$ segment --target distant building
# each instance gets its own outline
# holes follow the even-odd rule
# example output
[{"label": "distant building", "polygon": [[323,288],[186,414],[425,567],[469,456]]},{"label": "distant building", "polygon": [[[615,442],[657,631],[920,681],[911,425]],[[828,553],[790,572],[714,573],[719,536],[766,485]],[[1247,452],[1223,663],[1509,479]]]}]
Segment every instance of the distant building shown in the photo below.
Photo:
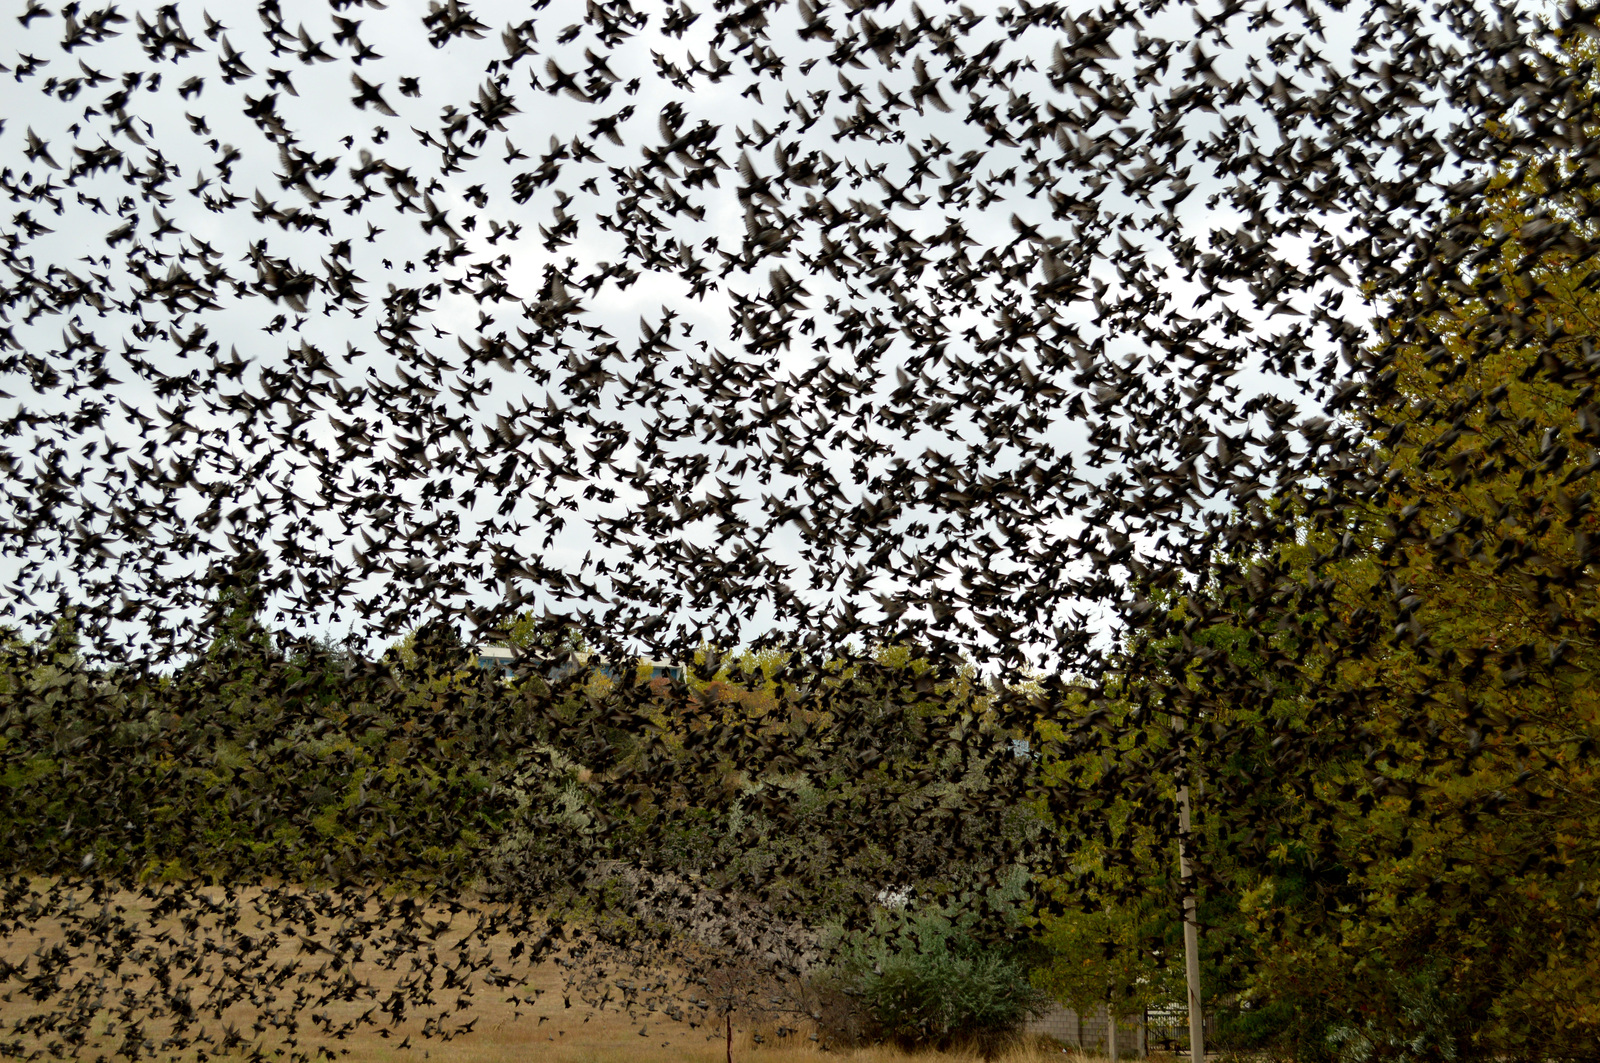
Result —
[{"label": "distant building", "polygon": [[498,671],[505,677],[510,678],[514,671],[514,655],[508,647],[494,645],[484,645],[479,647],[475,666],[482,670]]},{"label": "distant building", "polygon": [[649,679],[665,678],[676,681],[682,679],[684,675],[684,669],[681,665],[668,661],[645,660],[640,662],[650,667],[651,671]]},{"label": "distant building", "polygon": [[[497,672],[504,678],[513,678],[515,670],[515,655],[512,649],[503,645],[486,644],[479,647],[476,659],[476,668]],[[637,666],[649,668],[648,680],[663,678],[681,680],[684,674],[684,667],[676,661],[641,659],[636,662]],[[577,657],[577,663],[570,663],[547,671],[548,678],[559,679],[586,665],[590,657],[588,653],[579,653]],[[616,670],[612,665],[603,663],[597,666],[598,673],[615,682],[617,678]]]}]

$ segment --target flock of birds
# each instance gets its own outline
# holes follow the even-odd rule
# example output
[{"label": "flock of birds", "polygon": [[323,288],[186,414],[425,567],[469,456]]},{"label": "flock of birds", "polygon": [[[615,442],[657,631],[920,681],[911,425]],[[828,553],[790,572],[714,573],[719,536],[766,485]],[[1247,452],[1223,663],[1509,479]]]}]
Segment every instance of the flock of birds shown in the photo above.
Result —
[{"label": "flock of birds", "polygon": [[[1586,254],[1597,149],[1589,68],[1551,57],[1597,28],[1593,12],[1571,4],[1543,19],[1511,6],[1390,0],[943,4],[927,0],[809,0],[430,2],[426,14],[372,0],[230,5],[26,1],[0,57],[0,188],[13,204],[0,232],[0,596],[10,621],[31,632],[71,614],[87,654],[136,670],[204,647],[230,594],[254,595],[283,628],[385,640],[440,616],[487,635],[524,613],[616,654],[766,643],[836,657],[851,640],[913,643],[942,663],[966,653],[1010,673],[1031,666],[1047,695],[1104,678],[1110,631],[1159,621],[1152,595],[1213,581],[1267,612],[1288,607],[1271,574],[1219,565],[1281,541],[1267,500],[1305,491],[1328,513],[1380,490],[1369,443],[1391,431],[1393,351],[1431,340],[1423,322],[1477,289],[1474,270],[1509,237],[1486,232],[1481,197],[1497,170],[1528,189],[1534,250]],[[1546,346],[1548,375],[1580,390],[1595,366],[1565,359],[1512,299],[1482,331],[1474,358],[1508,336]],[[5,919],[58,910],[25,888],[7,895]],[[1168,704],[1199,715],[1205,694],[1173,689]],[[1154,810],[1165,800],[1108,771]]]},{"label": "flock of birds", "polygon": [[[1517,12],[1375,4],[1364,16],[1334,8],[1025,5],[993,12],[808,3],[649,11],[621,2],[538,12],[495,31],[470,4],[437,5],[415,25],[399,12],[339,2],[320,20],[261,3],[255,28],[171,3],[146,12],[32,5],[18,20],[38,47],[8,63],[13,158],[0,185],[18,207],[5,234],[4,373],[18,404],[5,422],[9,605],[19,623],[74,608],[93,642],[160,659],[195,643],[207,601],[260,551],[279,613],[304,629],[393,638],[430,613],[453,612],[481,631],[528,609],[584,624],[592,641],[632,636],[659,650],[788,634],[829,646],[889,632],[947,652],[973,645],[1008,665],[1079,666],[1134,576],[1198,566],[1228,517],[1354,441],[1326,417],[1355,403],[1369,333],[1359,308],[1430,273],[1440,249],[1432,231],[1504,145],[1485,129],[1512,100],[1561,104],[1572,82],[1526,40]],[[324,69],[347,63],[351,109],[335,122]],[[407,44],[405,75],[374,50],[375,25]],[[468,90],[464,62],[487,52],[481,81]],[[1318,51],[1333,17],[1349,40]]]}]

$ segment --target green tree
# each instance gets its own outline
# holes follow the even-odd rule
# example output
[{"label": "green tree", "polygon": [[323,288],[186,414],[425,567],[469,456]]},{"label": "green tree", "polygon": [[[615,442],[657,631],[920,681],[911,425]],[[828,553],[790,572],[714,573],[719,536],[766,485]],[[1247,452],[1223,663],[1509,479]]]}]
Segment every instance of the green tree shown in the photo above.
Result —
[{"label": "green tree", "polygon": [[[1597,197],[1586,168],[1544,152],[1523,152],[1483,184],[1478,202],[1448,219],[1442,238],[1477,252],[1467,276],[1424,275],[1412,299],[1392,308],[1362,426],[1372,443],[1361,463],[1332,470],[1316,489],[1281,495],[1256,518],[1269,548],[1221,564],[1216,584],[1160,620],[1136,656],[1161,665],[1163,706],[1201,724],[1194,737],[1218,797],[1207,806],[1232,822],[1209,833],[1241,858],[1231,879],[1252,945],[1247,991],[1266,1010],[1289,1004],[1300,1051],[1348,1058],[1586,1058],[1600,1036],[1600,996],[1590,968],[1600,945],[1592,892],[1600,867],[1600,694],[1600,609],[1594,603],[1596,444],[1593,359],[1600,314],[1588,203]],[[1255,663],[1216,653],[1205,636],[1238,631]],[[1338,425],[1305,429],[1311,453]]]}]

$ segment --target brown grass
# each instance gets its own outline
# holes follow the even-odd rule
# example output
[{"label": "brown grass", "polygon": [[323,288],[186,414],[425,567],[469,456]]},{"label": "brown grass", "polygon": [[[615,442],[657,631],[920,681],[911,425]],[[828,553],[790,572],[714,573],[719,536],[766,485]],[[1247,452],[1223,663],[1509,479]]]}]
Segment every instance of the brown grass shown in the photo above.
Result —
[{"label": "brown grass", "polygon": [[[709,1043],[683,1043],[664,1048],[584,1041],[552,1044],[509,1041],[458,1047],[447,1051],[434,1050],[431,1063],[503,1063],[507,1060],[538,1060],[553,1063],[629,1063],[636,1060],[651,1060],[663,1063],[726,1063],[726,1049],[720,1036]],[[980,1057],[968,1052],[933,1052],[910,1054],[889,1046],[822,1052],[813,1047],[754,1045],[747,1035],[735,1035],[733,1055],[735,1063],[979,1063]],[[998,1057],[993,1063],[1108,1063],[1096,1057],[1033,1045],[1021,1045]],[[376,1063],[414,1063],[421,1058],[416,1052],[392,1052],[368,1057]]]},{"label": "brown grass", "polygon": [[[309,926],[302,916],[271,907],[262,889],[239,889],[230,903],[220,889],[198,890],[218,907],[151,918],[152,900],[130,892],[115,893],[77,910],[0,928],[0,960],[23,967],[9,981],[0,976],[0,1042],[21,1042],[25,1054],[71,1052],[73,1038],[82,1038],[80,1058],[115,1057],[129,1026],[138,1026],[144,1042],[136,1056],[196,1063],[258,1047],[272,1060],[332,1060],[353,1063],[490,1063],[533,1059],[564,1063],[619,1063],[641,1059],[675,1063],[716,1063],[727,1058],[721,1019],[685,1014],[675,1020],[659,1009],[684,999],[673,995],[673,971],[641,972],[601,959],[597,969],[633,988],[582,995],[570,987],[576,973],[596,971],[595,953],[576,963],[569,947],[534,963],[510,958],[518,939],[503,931],[473,936],[478,910],[452,914],[440,906],[420,911],[426,932],[406,937],[402,927],[382,926],[342,940],[339,932],[361,921],[321,916]],[[772,1063],[898,1063],[911,1057],[890,1047],[820,1052],[804,1032],[780,1040],[771,1029],[752,1029],[735,1018],[734,1059]],[[230,1001],[218,992],[240,984],[230,950],[248,951],[247,979],[266,971],[292,971],[276,987],[258,986],[255,1000]],[[24,984],[58,948],[71,957],[53,996],[36,1002]],[[434,965],[432,1004],[408,1006],[398,1023],[382,1006]],[[1088,1058],[1029,1041],[1001,1057],[1009,1063],[1080,1063]],[[108,919],[132,945],[113,961],[81,933]],[[175,1042],[173,1004],[186,998],[196,1009],[196,1022]],[[229,1027],[248,1034],[244,1048],[219,1051]],[[923,1061],[976,1059],[971,1053],[951,1052],[914,1056]],[[469,961],[447,987],[443,967],[463,958]],[[53,1011],[62,1020],[49,1029],[29,1024]],[[432,951],[441,963],[412,964]],[[65,1001],[76,1001],[76,1012],[63,1012]]]}]

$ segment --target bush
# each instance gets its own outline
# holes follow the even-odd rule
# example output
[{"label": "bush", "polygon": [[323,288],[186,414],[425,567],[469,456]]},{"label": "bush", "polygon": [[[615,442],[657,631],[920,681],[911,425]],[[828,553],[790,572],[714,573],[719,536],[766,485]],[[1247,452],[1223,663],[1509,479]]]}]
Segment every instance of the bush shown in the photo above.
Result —
[{"label": "bush", "polygon": [[1471,1049],[1473,1028],[1482,1022],[1483,1016],[1474,1016],[1467,1001],[1449,991],[1445,964],[1433,964],[1416,970],[1385,972],[1374,980],[1374,1003],[1360,1020],[1334,1023],[1325,1037],[1338,1063],[1368,1063],[1379,1059],[1399,1063],[1448,1063],[1463,1054],[1476,1055]]},{"label": "bush", "polygon": [[1018,1038],[1025,1021],[1043,1014],[1049,1005],[1046,996],[1031,985],[1025,966],[1005,947],[985,946],[938,911],[915,913],[879,913],[872,935],[846,950],[825,983],[821,1023],[825,1040],[843,1044],[890,1042],[905,1050],[975,1048],[987,1058]]}]

